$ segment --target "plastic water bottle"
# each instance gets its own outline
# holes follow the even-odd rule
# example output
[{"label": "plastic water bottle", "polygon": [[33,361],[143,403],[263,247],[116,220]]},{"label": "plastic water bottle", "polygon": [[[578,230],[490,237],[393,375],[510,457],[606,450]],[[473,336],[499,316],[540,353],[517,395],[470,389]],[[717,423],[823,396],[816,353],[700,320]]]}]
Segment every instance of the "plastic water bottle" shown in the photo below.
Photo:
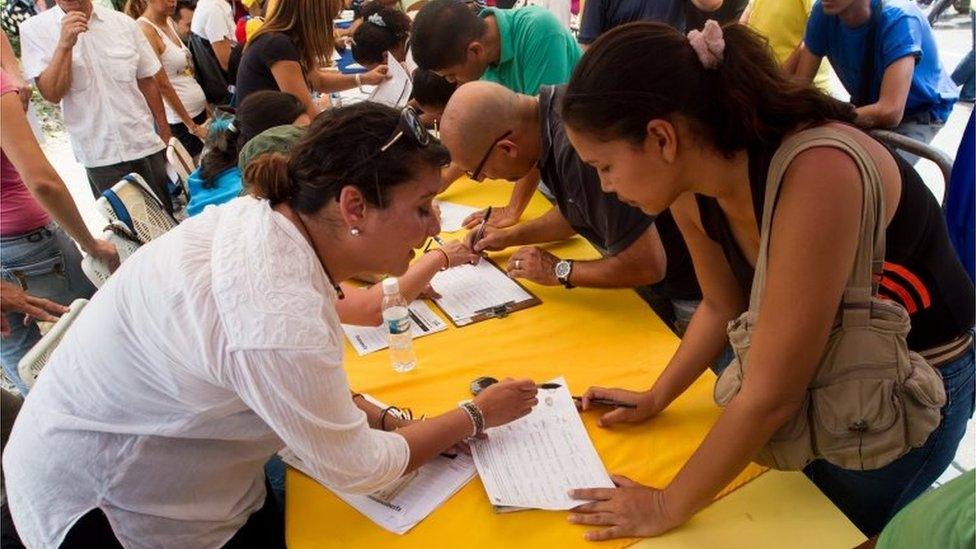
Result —
[{"label": "plastic water bottle", "polygon": [[412,324],[407,303],[400,294],[398,280],[394,277],[390,277],[383,280],[382,285],[383,290],[382,313],[384,324],[388,329],[392,368],[398,372],[406,372],[412,370],[416,364],[416,359],[412,345]]}]

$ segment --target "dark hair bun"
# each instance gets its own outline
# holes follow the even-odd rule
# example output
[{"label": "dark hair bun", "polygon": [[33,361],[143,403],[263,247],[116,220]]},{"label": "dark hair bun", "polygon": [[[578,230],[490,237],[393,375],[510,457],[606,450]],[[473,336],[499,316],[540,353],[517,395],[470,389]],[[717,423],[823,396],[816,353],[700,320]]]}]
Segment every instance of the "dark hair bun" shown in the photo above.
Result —
[{"label": "dark hair bun", "polygon": [[295,188],[289,175],[288,170],[289,157],[281,153],[266,153],[256,158],[249,163],[244,171],[243,178],[245,191],[253,197],[267,200],[274,205],[291,199],[295,193]]}]

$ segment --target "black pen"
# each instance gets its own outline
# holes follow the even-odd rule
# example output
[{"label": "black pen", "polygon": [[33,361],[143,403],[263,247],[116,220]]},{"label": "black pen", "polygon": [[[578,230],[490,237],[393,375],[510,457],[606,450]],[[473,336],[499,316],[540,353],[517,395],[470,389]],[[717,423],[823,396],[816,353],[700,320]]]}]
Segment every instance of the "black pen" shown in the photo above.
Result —
[{"label": "black pen", "polygon": [[486,225],[490,217],[493,207],[489,206],[483,219],[477,231],[475,239],[472,246],[481,240],[484,236]]},{"label": "black pen", "polygon": [[[601,398],[593,398],[589,401],[594,404],[603,405],[618,408],[624,408],[631,409],[638,408],[636,404]],[[582,397],[578,396],[573,396],[572,398],[577,401],[582,401]]]}]

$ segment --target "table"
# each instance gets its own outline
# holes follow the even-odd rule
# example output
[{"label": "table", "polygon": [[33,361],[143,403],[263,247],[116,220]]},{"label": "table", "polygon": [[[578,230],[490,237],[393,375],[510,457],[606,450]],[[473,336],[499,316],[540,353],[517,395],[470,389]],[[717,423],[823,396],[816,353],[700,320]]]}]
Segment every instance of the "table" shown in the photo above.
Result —
[{"label": "table", "polygon": [[[530,376],[541,381],[564,374],[571,389],[577,395],[591,385],[647,388],[656,379],[677,347],[678,340],[632,290],[544,287],[528,282],[525,283],[544,303],[504,318],[491,320],[414,340],[418,368],[404,375],[391,371],[388,353],[379,352],[359,358],[347,343],[345,368],[354,391],[366,392],[386,402],[433,415],[450,409],[467,396],[467,383],[483,374],[498,378]],[[385,532],[307,476],[289,469],[286,488],[286,530],[289,547],[438,547],[456,544],[464,547],[511,547],[589,546],[582,538],[584,527],[566,522],[566,512],[529,511],[499,515],[492,512],[477,477],[443,506],[403,537]],[[622,474],[655,487],[664,487],[678,472],[720,414],[711,397],[714,378],[706,373],[662,415],[644,424],[600,429],[593,413],[584,414],[583,421],[609,472]],[[739,534],[768,528],[781,534],[780,524],[796,527],[783,514],[741,512],[743,504],[792,510],[797,501],[820,520],[805,525],[811,531],[837,531],[854,546],[853,526],[799,474],[789,475],[786,484],[764,482],[745,499],[739,494],[718,503],[672,535],[642,543],[657,543],[673,538],[680,546],[683,536],[701,540],[712,532],[727,532],[730,523]],[[507,204],[512,185],[501,181],[476,184],[466,179],[456,183],[439,198],[472,206]],[[598,253],[580,237],[546,246],[557,255],[576,259],[598,258]],[[723,493],[728,493],[762,474],[763,469],[752,464]],[[538,217],[551,206],[538,194],[531,200],[525,218]],[[749,517],[770,517],[766,524],[748,529]],[[807,497],[793,500],[797,485],[806,482]],[[603,545],[617,547],[627,546],[637,540],[617,540]],[[722,531],[696,526],[719,522],[727,527]],[[502,266],[514,249],[493,256]],[[791,505],[781,505],[789,497]]]}]

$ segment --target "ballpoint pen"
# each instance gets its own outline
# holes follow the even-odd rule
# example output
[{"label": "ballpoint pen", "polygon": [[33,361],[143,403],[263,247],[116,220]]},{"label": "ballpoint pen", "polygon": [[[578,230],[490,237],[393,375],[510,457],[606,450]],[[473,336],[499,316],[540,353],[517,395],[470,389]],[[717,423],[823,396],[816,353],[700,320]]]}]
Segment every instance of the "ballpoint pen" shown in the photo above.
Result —
[{"label": "ballpoint pen", "polygon": [[[624,408],[631,409],[638,408],[636,404],[618,401],[617,400],[601,398],[591,398],[590,402],[594,404],[603,405],[618,408]],[[572,398],[577,401],[582,401],[582,397],[578,396],[573,396]]]},{"label": "ballpoint pen", "polygon": [[475,244],[481,240],[484,236],[486,225],[491,215],[493,207],[489,206],[483,219],[477,231],[475,240],[473,244]]}]

